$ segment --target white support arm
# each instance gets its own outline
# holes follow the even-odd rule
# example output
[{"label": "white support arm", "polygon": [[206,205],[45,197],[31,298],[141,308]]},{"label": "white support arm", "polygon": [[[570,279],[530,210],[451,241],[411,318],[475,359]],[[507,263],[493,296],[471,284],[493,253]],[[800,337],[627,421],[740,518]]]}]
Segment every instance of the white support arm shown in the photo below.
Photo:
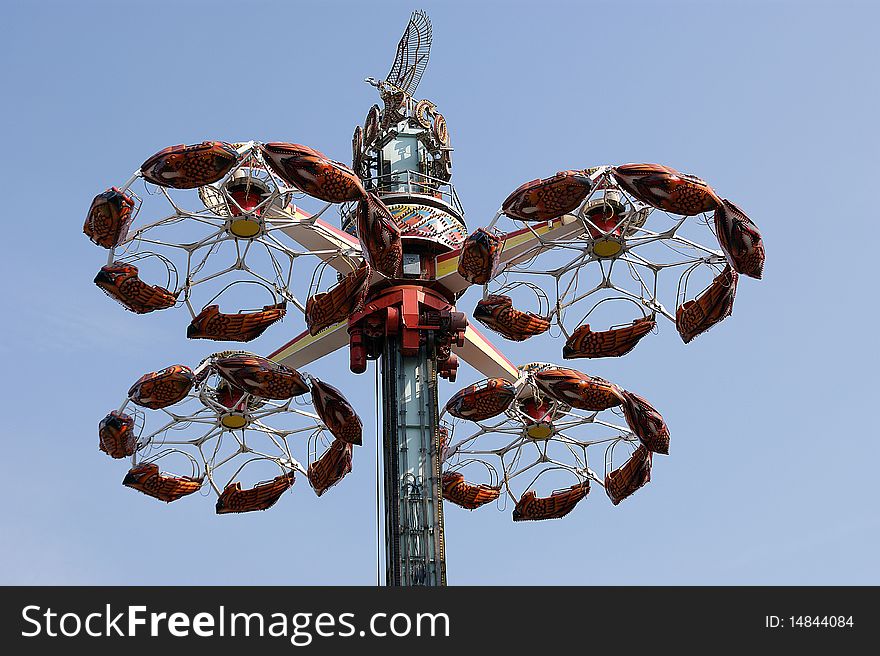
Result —
[{"label": "white support arm", "polygon": [[298,207],[293,205],[283,210],[276,210],[267,218],[271,224],[273,218],[286,224],[281,230],[305,249],[318,253],[318,257],[326,261],[333,267],[344,274],[350,273],[353,268],[342,258],[335,258],[336,253],[340,250],[349,253],[349,260],[359,261],[362,257],[360,253],[362,252],[359,240],[355,237],[319,218],[315,219]]},{"label": "white support arm", "polygon": [[349,344],[349,336],[347,330],[347,322],[343,321],[329,327],[315,336],[310,335],[307,330],[268,356],[272,360],[296,369],[306,366],[312,362]]},{"label": "white support arm", "polygon": [[465,344],[461,347],[453,346],[453,350],[459,357],[485,376],[491,378],[500,377],[515,383],[519,379],[519,372],[517,367],[476,329],[473,325],[469,324],[465,333]]}]

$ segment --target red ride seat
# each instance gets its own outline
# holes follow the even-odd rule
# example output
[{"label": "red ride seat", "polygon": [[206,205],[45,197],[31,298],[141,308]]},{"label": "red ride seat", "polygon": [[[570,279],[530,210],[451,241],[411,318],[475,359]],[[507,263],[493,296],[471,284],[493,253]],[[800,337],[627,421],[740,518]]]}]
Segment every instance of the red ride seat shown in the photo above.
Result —
[{"label": "red ride seat", "polygon": [[90,207],[82,230],[95,244],[109,249],[118,245],[127,235],[133,216],[132,212],[135,205],[133,198],[114,187],[94,197]]},{"label": "red ride seat", "polygon": [[500,236],[479,227],[475,232],[468,236],[462,246],[457,269],[459,274],[470,283],[480,285],[488,283],[496,274],[504,242]]},{"label": "red ride seat", "polygon": [[115,459],[119,459],[133,455],[137,445],[137,437],[134,433],[134,419],[127,414],[114,410],[104,417],[99,424],[99,449]]},{"label": "red ride seat", "polygon": [[717,235],[721,246],[737,272],[758,279],[762,277],[765,256],[765,252],[761,234],[757,227],[751,220],[740,208],[730,201],[723,199],[714,214],[714,221]]},{"label": "red ride seat", "polygon": [[604,485],[606,493],[615,506],[650,481],[652,458],[651,452],[644,445],[640,445],[623,465],[606,476]]},{"label": "red ride seat", "polygon": [[463,474],[456,472],[444,472],[442,476],[443,499],[469,510],[474,510],[497,499],[500,495],[501,486],[491,486],[484,484],[474,484],[465,480]]},{"label": "red ride seat", "polygon": [[491,294],[477,303],[473,313],[474,318],[490,329],[498,333],[507,339],[514,341],[523,341],[531,337],[546,332],[550,326],[549,320],[534,313],[521,311],[513,308],[511,298],[505,295]]},{"label": "red ride seat", "polygon": [[523,184],[508,196],[502,205],[503,212],[513,218],[525,221],[545,221],[555,219],[576,209],[586,199],[592,188],[592,183],[585,171],[562,171],[549,178],[534,180]]},{"label": "red ride seat", "polygon": [[535,491],[531,490],[525,492],[513,510],[513,521],[536,521],[561,518],[569,514],[580,501],[589,493],[590,488],[589,479],[563,490],[554,491],[549,497],[537,497]]},{"label": "red ride seat", "polygon": [[482,421],[498,415],[505,411],[510,405],[516,396],[516,389],[513,384],[502,378],[493,378],[467,387],[456,393],[446,404],[446,410],[455,417],[472,421]]},{"label": "red ride seat", "polygon": [[187,337],[191,339],[207,339],[217,341],[228,341],[249,342],[258,337],[270,326],[283,318],[286,312],[286,301],[277,304],[265,306],[261,311],[230,314],[221,313],[218,305],[208,305],[193,319],[187,329]]},{"label": "red ride seat", "polygon": [[93,282],[108,295],[128,310],[138,314],[143,314],[172,307],[176,304],[178,295],[162,287],[149,285],[140,280],[137,267],[132,264],[117,261],[102,267]]},{"label": "red ride seat", "polygon": [[713,190],[706,182],[695,176],[681,173],[672,168],[657,164],[625,164],[612,169],[613,176],[621,187],[641,201],[659,209],[681,215],[690,216],[714,210],[719,206],[720,200]]},{"label": "red ride seat", "polygon": [[276,503],[284,492],[291,488],[294,483],[294,472],[289,472],[266,482],[261,483],[252,488],[242,489],[240,482],[234,482],[227,485],[218,499],[215,509],[217,514],[242,513],[268,509]]},{"label": "red ride seat", "polygon": [[341,481],[352,469],[352,445],[339,439],[335,439],[321,457],[316,460],[308,467],[307,474],[310,484],[319,498],[329,489]]},{"label": "red ride seat", "polygon": [[147,495],[168,503],[172,502],[197,491],[202,486],[202,479],[190,477],[169,475],[160,473],[159,467],[154,463],[139,465],[130,469],[123,481],[123,485],[139,491]]},{"label": "red ride seat", "polygon": [[171,146],[160,151],[145,161],[141,167],[141,173],[146,180],[160,186],[181,189],[190,189],[207,185],[220,180],[234,167],[238,160],[238,153],[232,146],[224,142],[214,141],[207,141],[199,144]]},{"label": "red ride seat", "polygon": [[634,393],[623,390],[623,405],[624,415],[628,425],[646,448],[652,452],[668,455],[670,440],[670,434],[668,428],[659,412],[642,397]]},{"label": "red ride seat", "polygon": [[357,227],[358,237],[363,247],[365,255],[374,269],[391,278],[400,277],[403,258],[403,249],[400,230],[394,217],[379,197],[372,192],[367,194],[365,198],[358,203],[357,214]]},{"label": "red ride seat", "polygon": [[676,327],[683,341],[688,344],[697,336],[708,330],[731,314],[735,297],[738,278],[738,274],[728,265],[696,299],[685,302],[676,309]]},{"label": "red ride seat", "polygon": [[592,377],[577,370],[562,368],[553,368],[535,373],[535,382],[542,391],[561,402],[576,408],[591,411],[599,411],[620,405],[623,400],[622,391],[617,385],[598,377]]},{"label": "red ride seat", "polygon": [[307,299],[305,310],[305,317],[310,335],[316,335],[322,330],[334,324],[348,319],[348,317],[362,309],[368,293],[371,268],[365,261],[358,269],[347,275],[338,283],[327,292],[315,294]]},{"label": "red ride seat", "polygon": [[334,437],[344,442],[358,446],[362,445],[362,422],[354,409],[337,388],[314,378],[311,381],[312,399],[315,411]]},{"label": "red ride seat", "polygon": [[298,188],[307,194],[326,202],[337,203],[356,201],[364,198],[365,192],[358,176],[346,165],[331,160],[322,153],[306,146],[280,142],[274,142],[263,145],[262,152],[264,159],[273,171],[289,184]]},{"label": "red ride seat", "polygon": [[651,317],[643,317],[636,320],[629,326],[601,331],[592,331],[589,324],[581,325],[573,331],[563,348],[563,359],[587,358],[620,357],[632,351],[641,339],[654,329],[656,323]]},{"label": "red ride seat", "polygon": [[220,375],[235,387],[255,396],[268,399],[282,400],[307,393],[309,389],[301,374],[296,370],[263,357],[250,354],[234,354],[218,358],[213,363]]},{"label": "red ride seat", "polygon": [[187,367],[183,365],[173,365],[156,372],[151,372],[144,375],[129,389],[128,395],[130,400],[136,404],[151,409],[160,409],[174,404],[185,398],[191,389],[195,381],[194,373]]}]

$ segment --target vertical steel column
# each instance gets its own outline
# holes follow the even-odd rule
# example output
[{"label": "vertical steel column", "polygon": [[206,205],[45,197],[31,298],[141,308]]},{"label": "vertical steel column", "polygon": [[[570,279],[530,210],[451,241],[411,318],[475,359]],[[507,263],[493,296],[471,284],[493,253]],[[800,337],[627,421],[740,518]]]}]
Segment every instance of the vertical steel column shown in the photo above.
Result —
[{"label": "vertical steel column", "polygon": [[436,358],[433,348],[422,346],[417,356],[402,356],[398,340],[388,337],[382,355],[386,552],[386,584],[390,586],[437,586],[446,584],[439,447]]}]

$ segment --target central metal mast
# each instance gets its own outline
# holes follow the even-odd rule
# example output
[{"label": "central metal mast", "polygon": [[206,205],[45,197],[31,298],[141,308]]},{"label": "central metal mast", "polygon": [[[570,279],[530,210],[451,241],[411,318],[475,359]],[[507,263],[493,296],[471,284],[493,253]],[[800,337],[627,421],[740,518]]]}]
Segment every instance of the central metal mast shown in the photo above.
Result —
[{"label": "central metal mast", "polygon": [[[390,586],[438,586],[446,584],[445,549],[443,527],[440,441],[437,376],[454,379],[458,362],[451,345],[463,346],[467,320],[453,307],[457,294],[437,281],[437,256],[458,249],[466,234],[463,211],[451,183],[451,150],[445,120],[432,102],[413,98],[428,61],[432,37],[430,21],[424,12],[414,12],[399,43],[394,62],[384,81],[366,80],[378,88],[383,105],[370,109],[364,127],[355,130],[353,167],[363,181],[365,189],[381,198],[399,228],[403,254],[402,270],[395,276],[373,283],[363,312],[350,318],[349,327],[353,371],[364,371],[366,359],[381,357],[382,390],[386,563],[386,584]],[[354,212],[343,213],[343,228],[353,234],[357,229]]]},{"label": "central metal mast", "polygon": [[437,586],[446,584],[445,552],[440,474],[436,356],[427,346],[422,346],[416,356],[403,356],[397,339],[387,339],[382,359],[383,430],[385,487],[386,562],[386,583],[391,586]]}]

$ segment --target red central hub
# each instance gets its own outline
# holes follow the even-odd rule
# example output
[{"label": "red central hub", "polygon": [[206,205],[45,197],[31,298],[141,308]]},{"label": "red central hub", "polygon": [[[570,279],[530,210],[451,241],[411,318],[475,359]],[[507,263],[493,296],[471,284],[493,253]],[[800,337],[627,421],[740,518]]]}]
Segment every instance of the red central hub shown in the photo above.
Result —
[{"label": "red central hub", "polygon": [[243,185],[229,189],[229,194],[235,202],[235,204],[230,204],[230,208],[234,216],[240,216],[244,213],[249,213],[254,212],[258,217],[261,213],[261,210],[254,211],[264,199],[264,195],[261,190],[252,185]]},{"label": "red central hub", "polygon": [[520,408],[530,417],[536,421],[549,421],[548,414],[551,408],[551,404],[546,401],[538,402],[533,398],[529,398],[521,403]]},{"label": "red central hub", "polygon": [[595,239],[608,235],[619,237],[622,231],[620,225],[621,217],[612,206],[604,205],[589,210],[586,214],[589,219],[595,226],[587,224],[591,237]]},{"label": "red central hub", "polygon": [[363,373],[366,369],[366,360],[380,357],[385,338],[394,337],[399,340],[401,353],[405,356],[417,355],[421,346],[426,345],[430,340],[437,351],[438,375],[454,381],[458,363],[457,357],[451,352],[452,344],[463,346],[467,321],[464,314],[456,311],[454,305],[441,293],[420,285],[397,285],[377,291],[365,304],[363,310],[349,318],[350,352],[350,368],[355,373]]},{"label": "red central hub", "polygon": [[551,403],[547,401],[538,402],[532,397],[521,402],[519,406],[522,411],[529,417],[526,427],[526,434],[531,438],[537,440],[546,440],[556,432],[552,422],[553,416]]},{"label": "red central hub", "polygon": [[238,412],[245,412],[247,408],[244,400],[245,392],[240,389],[225,383],[217,388],[216,395],[217,401],[231,411]]}]

